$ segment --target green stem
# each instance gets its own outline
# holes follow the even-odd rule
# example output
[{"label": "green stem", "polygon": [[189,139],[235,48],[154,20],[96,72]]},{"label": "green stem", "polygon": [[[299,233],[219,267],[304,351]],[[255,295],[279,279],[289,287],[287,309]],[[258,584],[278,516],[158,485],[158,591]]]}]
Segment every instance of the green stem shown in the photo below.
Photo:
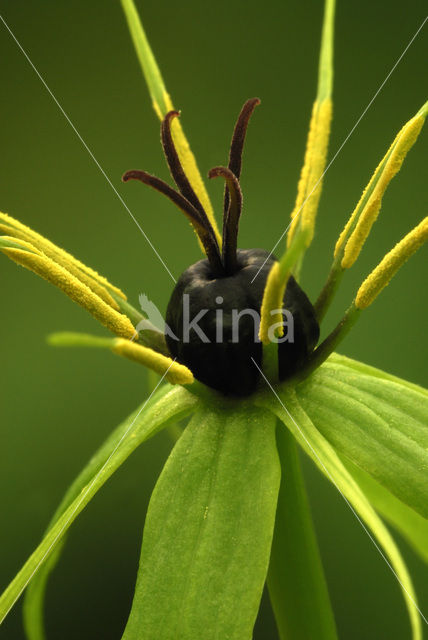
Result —
[{"label": "green stem", "polygon": [[296,443],[290,432],[279,423],[277,430],[277,442],[282,474],[268,577],[268,588],[281,640],[307,640],[312,637],[321,640],[333,640],[337,638],[335,624],[327,587],[301,470]]},{"label": "green stem", "polygon": [[343,340],[360,316],[361,310],[357,308],[353,302],[341,320],[333,331],[328,336],[317,348],[313,353],[306,364],[292,380],[296,383],[306,378],[322,364],[334,351],[339,343]]},{"label": "green stem", "polygon": [[162,76],[144,31],[143,26],[135,6],[133,0],[121,0],[122,7],[124,12],[135,49],[153,101],[158,106],[163,116],[168,110],[168,105],[165,100],[167,93]]},{"label": "green stem", "polygon": [[278,380],[278,344],[271,341],[268,345],[263,345],[263,371],[267,378],[275,384]]},{"label": "green stem", "polygon": [[344,271],[340,266],[341,255],[339,260],[334,260],[333,264],[325,284],[319,296],[314,305],[314,308],[318,322],[321,323],[327,312],[343,277]]},{"label": "green stem", "polygon": [[295,264],[301,260],[308,244],[309,230],[299,229],[293,239],[289,248],[284,253],[279,262],[280,276],[284,279],[289,277],[289,274]]},{"label": "green stem", "polygon": [[333,57],[334,35],[335,0],[326,0],[324,8],[324,13],[322,34],[320,52],[318,74],[317,99],[320,102],[331,97],[333,86]]}]

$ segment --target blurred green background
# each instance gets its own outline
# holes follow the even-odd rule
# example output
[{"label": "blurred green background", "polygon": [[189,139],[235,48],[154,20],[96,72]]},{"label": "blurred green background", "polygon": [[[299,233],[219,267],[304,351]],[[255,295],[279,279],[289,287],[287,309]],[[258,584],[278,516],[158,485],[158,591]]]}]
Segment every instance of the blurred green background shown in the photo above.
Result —
[{"label": "blurred green background", "polygon": [[[245,199],[240,246],[272,248],[286,225],[293,205],[315,87],[322,6],[321,1],[267,2],[220,0],[214,3],[138,1],[149,37],[204,176],[212,165],[225,164],[234,121],[244,100],[257,94],[262,100],[249,130],[242,180]],[[103,333],[92,319],[53,288],[1,257],[1,308],[0,585],[3,589],[37,544],[47,522],[69,483],[110,431],[147,396],[145,370],[109,354],[94,351],[54,350],[45,344],[45,335],[58,329]],[[122,185],[119,178],[126,169],[143,168],[166,178],[168,174],[159,143],[159,129],[130,41],[118,1],[1,0],[1,13],[175,276],[199,258],[198,247],[186,222],[167,200],[139,184]],[[0,24],[0,187],[0,209],[29,224],[119,284],[135,304],[143,291],[163,310],[168,302],[172,281],[2,24]],[[66,550],[49,586],[47,624],[50,639],[118,639],[130,608],[146,507],[153,486],[172,443],[162,433],[138,450],[110,481],[73,526]],[[395,578],[339,495],[305,462],[313,511],[341,639],[409,638],[408,620]],[[428,26],[424,27],[327,173],[315,241],[304,265],[303,284],[314,299],[326,276],[334,243],[368,178],[401,125],[416,112],[426,98],[426,57]],[[335,153],[423,20],[427,9],[423,0],[360,2],[338,2],[334,99],[335,109],[330,158]],[[406,266],[373,307],[367,310],[340,351],[413,381],[426,385],[426,253],[421,252]],[[426,214],[426,130],[386,195],[381,216],[357,264],[347,276],[325,325],[328,329],[336,323],[362,279],[392,245]],[[422,609],[428,610],[427,570],[399,539],[414,578]],[[265,598],[255,632],[257,640],[277,638],[272,614]],[[23,639],[19,603],[0,630],[2,640]],[[215,206],[220,212],[222,188],[217,181],[208,186]]]}]

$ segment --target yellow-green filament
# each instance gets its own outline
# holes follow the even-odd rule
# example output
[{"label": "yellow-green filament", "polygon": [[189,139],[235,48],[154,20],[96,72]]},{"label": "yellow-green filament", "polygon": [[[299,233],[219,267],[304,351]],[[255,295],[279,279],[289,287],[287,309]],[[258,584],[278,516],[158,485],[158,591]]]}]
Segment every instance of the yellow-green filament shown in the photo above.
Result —
[{"label": "yellow-green filament", "polygon": [[295,206],[291,214],[292,222],[288,233],[287,246],[290,246],[298,229],[310,230],[307,237],[308,247],[314,235],[315,221],[322,189],[322,179],[326,165],[332,115],[333,60],[335,0],[325,0],[322,34],[319,61],[317,95],[313,106],[306,147],[304,161],[299,181]]},{"label": "yellow-green filament", "polygon": [[326,0],[325,2],[319,62],[318,75],[317,100],[321,102],[327,98],[331,98],[333,83],[333,54],[334,30],[335,0]]},{"label": "yellow-green filament", "polygon": [[[101,296],[109,304],[117,309],[117,304],[108,293],[108,289],[126,301],[126,296],[120,289],[113,285],[105,278],[89,267],[75,258],[73,256],[27,226],[7,214],[0,212],[0,230],[7,234],[30,242],[47,256],[51,258],[56,262],[64,267],[78,278],[84,280],[91,288],[96,289],[96,283],[105,289]],[[91,279],[83,278],[82,274],[86,274]],[[97,292],[100,296],[101,287],[97,287]]]},{"label": "yellow-green filament", "polygon": [[370,274],[365,280],[358,291],[355,302],[357,308],[362,309],[367,308],[375,299],[379,294],[389,283],[392,278],[399,269],[428,239],[428,216],[421,223],[409,233],[386,255],[375,269]]},{"label": "yellow-green filament", "polygon": [[415,142],[422,128],[425,119],[423,115],[418,114],[407,123],[400,131],[386,155],[376,170],[365,190],[358,204],[340,237],[336,246],[335,253],[336,257],[346,239],[343,257],[341,263],[343,269],[350,268],[358,257],[361,250],[380,211],[383,196],[390,182],[400,169],[407,154]]},{"label": "yellow-green filament", "polygon": [[269,273],[265,286],[261,310],[261,316],[259,332],[259,338],[264,345],[269,344],[274,337],[282,337],[284,332],[283,325],[283,299],[288,280],[292,272],[293,268],[300,260],[307,245],[309,233],[311,233],[309,229],[299,230],[294,237],[291,245],[279,261],[275,262]]},{"label": "yellow-green filament", "polygon": [[283,317],[280,311],[283,306],[283,299],[288,277],[281,279],[280,267],[279,262],[275,262],[269,273],[264,291],[263,299],[261,309],[261,318],[259,332],[259,338],[265,346],[271,342],[269,334],[271,326],[276,325],[278,328],[277,336],[280,337],[284,334],[283,326],[279,326],[283,323]]},{"label": "yellow-green filament", "polygon": [[113,349],[115,338],[106,338],[83,333],[73,332],[55,332],[47,336],[47,343],[52,346],[57,347],[83,347],[105,349]]},{"label": "yellow-green filament", "polygon": [[376,182],[385,165],[387,160],[391,153],[395,145],[395,139],[384,157],[377,167],[370,180],[363,192],[355,208],[347,222],[344,228],[340,234],[335,246],[334,253],[334,259],[338,258],[339,254],[347,240],[359,217],[365,205],[366,204]]},{"label": "yellow-green filament", "polygon": [[192,372],[186,367],[176,362],[170,358],[156,352],[149,348],[140,345],[128,340],[118,338],[114,340],[113,352],[132,360],[149,368],[165,378],[172,384],[190,384],[194,382],[194,378]]},{"label": "yellow-green filament", "polygon": [[[122,5],[134,45],[149,91],[156,114],[161,121],[169,111],[174,110],[172,101],[167,91],[159,68],[155,59],[133,0],[121,0]],[[196,163],[195,158],[190,148],[179,121],[175,119],[172,124],[172,134],[179,158],[187,177],[206,212],[209,220],[214,230],[220,247],[221,247],[221,236],[219,232],[210,200]]]},{"label": "yellow-green filament", "polygon": [[190,384],[194,382],[194,378],[192,373],[188,368],[161,354],[149,348],[140,345],[132,341],[121,338],[105,338],[82,333],[68,332],[58,332],[48,336],[47,340],[50,345],[57,347],[80,347],[104,349],[110,349],[115,353],[147,367],[151,370],[162,376],[165,374],[165,378],[172,384]]},{"label": "yellow-green filament", "polygon": [[47,256],[40,253],[29,252],[32,250],[2,247],[1,249],[6,255],[17,263],[35,273],[60,289],[75,302],[84,308],[103,325],[118,336],[132,338],[135,334],[135,329],[128,318],[114,309],[103,300],[86,285],[60,265]]}]

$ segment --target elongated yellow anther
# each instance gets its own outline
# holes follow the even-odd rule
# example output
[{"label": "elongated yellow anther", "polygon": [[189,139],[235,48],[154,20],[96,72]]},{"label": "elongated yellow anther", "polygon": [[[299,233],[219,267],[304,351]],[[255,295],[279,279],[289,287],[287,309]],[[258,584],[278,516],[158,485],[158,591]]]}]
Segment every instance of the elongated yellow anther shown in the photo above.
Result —
[{"label": "elongated yellow anther", "polygon": [[[148,87],[154,110],[161,121],[169,111],[174,110],[172,101],[167,91],[159,68],[149,43],[133,0],[120,0],[124,11],[136,52],[139,61]],[[179,121],[175,119],[172,123],[171,131],[181,164],[187,177],[206,212],[210,222],[214,230],[220,247],[222,239],[218,229],[211,203],[194,156],[190,148]]]},{"label": "elongated yellow anther", "polygon": [[[120,307],[105,287],[77,267],[74,263],[67,259],[58,251],[51,250],[47,242],[42,243],[38,242],[39,246],[43,246],[46,255],[65,268],[82,282],[91,288],[98,296],[115,309],[119,310]],[[42,254],[45,253],[33,245],[28,241],[33,239],[29,234],[21,230],[4,224],[0,224],[0,233],[9,233],[23,246],[28,245],[32,247],[33,252],[37,252]]]},{"label": "elongated yellow anther", "polygon": [[315,221],[322,189],[322,179],[326,165],[332,115],[333,59],[335,0],[326,0],[325,4],[319,61],[317,95],[313,106],[308,135],[304,160],[299,181],[295,206],[291,214],[292,222],[289,229],[286,246],[290,247],[297,230],[308,230],[307,241],[309,247],[314,234]]},{"label": "elongated yellow anther", "polygon": [[397,135],[384,157],[376,169],[338,240],[335,249],[335,259],[342,253],[341,265],[342,269],[350,268],[358,257],[361,250],[380,211],[383,196],[390,182],[400,169],[407,154],[416,141],[424,123],[426,115],[426,110],[424,106],[410,121],[405,124]]},{"label": "elongated yellow anther", "polygon": [[166,373],[165,378],[172,384],[190,384],[194,382],[194,378],[192,372],[185,366],[176,362],[168,357],[158,353],[151,349],[140,345],[128,340],[118,338],[114,340],[113,351],[117,354],[132,360],[149,368],[162,376]]},{"label": "elongated yellow anther", "polygon": [[154,371],[162,376],[166,373],[165,377],[171,384],[190,384],[194,382],[194,378],[192,373],[188,368],[161,354],[149,348],[140,345],[132,341],[121,338],[107,338],[86,334],[71,332],[59,332],[49,335],[47,340],[50,345],[57,347],[81,347],[101,349],[108,349],[121,356],[143,365]]},{"label": "elongated yellow anther", "polygon": [[17,263],[30,270],[59,288],[75,302],[84,308],[103,325],[118,336],[132,338],[135,334],[135,329],[128,318],[114,309],[104,301],[86,285],[64,268],[45,255],[28,251],[23,249],[0,247],[1,251]]},{"label": "elongated yellow anther", "polygon": [[270,344],[271,340],[269,334],[270,327],[277,326],[277,337],[283,336],[284,330],[282,325],[283,321],[283,316],[280,311],[283,306],[283,299],[288,278],[287,273],[284,279],[281,275],[280,266],[279,262],[275,262],[270,271],[266,282],[261,309],[261,315],[259,331],[259,338],[264,345]]},{"label": "elongated yellow anther", "polygon": [[369,275],[358,290],[355,302],[356,307],[360,309],[367,308],[379,294],[389,283],[392,278],[399,269],[428,239],[428,216],[421,223],[409,233],[386,255],[375,269]]},{"label": "elongated yellow anther", "polygon": [[28,241],[57,263],[63,266],[71,273],[83,281],[94,290],[109,304],[114,308],[118,308],[117,304],[107,291],[110,290],[120,297],[126,300],[126,296],[120,289],[113,285],[105,278],[70,254],[53,243],[43,236],[6,213],[0,212],[0,232]]},{"label": "elongated yellow anther", "polygon": [[311,121],[308,136],[304,162],[298,186],[298,191],[295,206],[291,214],[292,222],[288,235],[287,246],[290,245],[298,228],[309,230],[308,239],[308,246],[311,242],[314,234],[315,220],[322,189],[322,178],[326,164],[332,114],[332,100],[328,98],[320,102],[316,101],[313,106]]}]

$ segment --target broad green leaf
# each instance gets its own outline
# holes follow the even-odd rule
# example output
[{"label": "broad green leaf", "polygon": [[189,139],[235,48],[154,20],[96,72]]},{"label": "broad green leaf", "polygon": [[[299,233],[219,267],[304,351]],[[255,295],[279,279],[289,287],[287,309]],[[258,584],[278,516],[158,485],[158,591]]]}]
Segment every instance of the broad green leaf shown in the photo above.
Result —
[{"label": "broad green leaf", "polygon": [[[160,391],[158,401],[147,402],[111,435],[70,488],[56,514],[58,516],[39,545],[7,588],[0,598],[0,624],[25,588],[61,542],[66,532],[79,514],[107,480],[139,445],[165,426],[169,420],[182,416],[190,412],[196,403],[195,397],[180,387],[175,387],[168,392]],[[37,602],[41,605],[46,574],[41,579],[38,590],[34,592],[35,604],[33,608],[29,603],[27,610],[27,629],[33,634],[30,638],[44,638],[41,626],[41,616]],[[32,610],[34,615],[33,623],[30,619]]]},{"label": "broad green leaf", "polygon": [[318,430],[303,409],[294,389],[283,388],[279,396],[272,388],[269,394],[264,395],[257,400],[264,406],[269,407],[274,414],[284,422],[303,449],[321,471],[333,484],[339,491],[353,511],[373,541],[394,573],[401,587],[402,593],[408,610],[412,631],[412,640],[421,640],[422,636],[419,612],[416,597],[411,580],[405,564],[397,547],[389,532],[359,487],[345,467],[334,449]]},{"label": "broad green leaf", "polygon": [[428,396],[428,390],[421,386],[410,382],[375,367],[334,352],[328,359],[328,363],[338,364],[349,368],[358,372],[391,381],[407,387],[417,392]]},{"label": "broad green leaf", "polygon": [[280,425],[277,434],[277,441],[282,473],[268,578],[269,593],[281,640],[307,640],[312,637],[321,640],[336,640],[337,636],[334,619],[307,497],[300,465],[296,443],[291,433]]},{"label": "broad green leaf", "polygon": [[402,502],[376,481],[368,474],[345,459],[342,459],[345,465],[372,505],[391,525],[395,527],[421,557],[424,561],[428,563],[428,521]]},{"label": "broad green leaf", "polygon": [[403,502],[426,518],[428,513],[428,393],[414,385],[366,373],[358,369],[358,363],[352,366],[330,359],[303,383],[298,386],[296,391],[299,401],[317,428],[341,455],[345,456],[365,471]]},{"label": "broad green leaf", "polygon": [[153,493],[146,518],[139,571],[132,609],[123,640],[215,640],[250,640],[260,601],[268,567],[280,478],[280,470],[275,438],[275,418],[269,412],[244,405],[240,409],[234,405],[224,411],[204,408],[195,415],[174,448],[164,468]]}]

